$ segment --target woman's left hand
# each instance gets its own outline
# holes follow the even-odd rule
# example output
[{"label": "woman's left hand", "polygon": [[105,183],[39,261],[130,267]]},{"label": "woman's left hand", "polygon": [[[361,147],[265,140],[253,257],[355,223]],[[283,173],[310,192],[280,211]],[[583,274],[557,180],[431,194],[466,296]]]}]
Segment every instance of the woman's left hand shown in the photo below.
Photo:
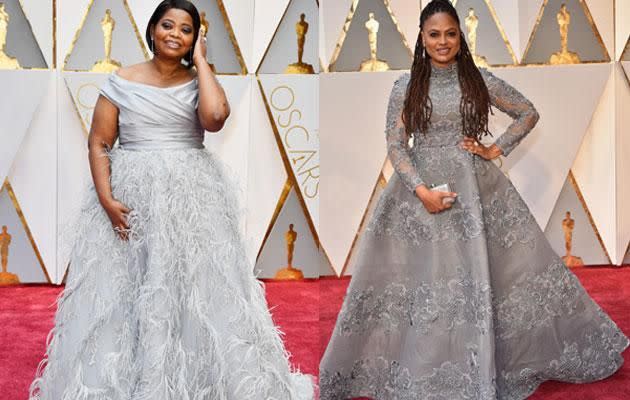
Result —
[{"label": "woman's left hand", "polygon": [[502,155],[502,151],[499,147],[494,144],[487,146],[480,143],[475,139],[467,137],[459,144],[461,148],[473,154],[477,155],[486,160],[492,160]]},{"label": "woman's left hand", "polygon": [[207,52],[207,38],[206,40],[204,29],[200,29],[199,35],[194,47],[193,59],[193,63],[198,66],[201,62],[206,62]]}]

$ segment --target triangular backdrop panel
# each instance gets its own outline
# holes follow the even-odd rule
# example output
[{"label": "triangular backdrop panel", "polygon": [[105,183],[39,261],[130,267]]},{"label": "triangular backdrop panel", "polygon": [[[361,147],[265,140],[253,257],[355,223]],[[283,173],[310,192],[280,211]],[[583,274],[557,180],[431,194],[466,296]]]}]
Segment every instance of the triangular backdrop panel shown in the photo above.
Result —
[{"label": "triangular backdrop panel", "polygon": [[115,22],[114,28],[112,32],[112,38],[111,59],[120,62],[123,66],[145,61],[148,55],[144,46],[143,38],[144,32],[140,33],[126,1],[122,0],[92,0],[84,17],[76,33],[69,51],[64,60],[64,70],[75,71],[89,71],[99,61],[105,58],[104,34],[101,23],[106,14],[106,10],[111,10],[111,16]]},{"label": "triangular backdrop panel", "polygon": [[597,27],[597,31],[606,50],[611,59],[614,58],[615,50],[615,33],[614,29],[615,9],[615,4],[616,0],[583,0],[588,8],[590,14],[593,20],[593,24]]},{"label": "triangular backdrop panel", "polygon": [[[630,37],[629,37],[626,45],[623,52],[621,57],[621,61],[630,61]],[[627,69],[626,71],[628,71]]]},{"label": "triangular backdrop panel", "polygon": [[628,61],[621,61],[621,64],[625,72],[626,77],[630,82],[630,60]]},{"label": "triangular backdrop panel", "polygon": [[616,120],[616,158],[617,166],[616,170],[617,186],[617,196],[616,203],[618,216],[617,223],[618,227],[617,234],[617,253],[615,257],[618,262],[622,259],[625,253],[625,248],[630,241],[630,157],[627,156],[630,152],[630,82],[628,72],[629,62],[625,61],[621,63],[626,68],[625,72],[618,62],[615,65],[616,77],[616,94],[615,92],[616,108],[615,114]]},{"label": "triangular backdrop panel", "polygon": [[340,35],[330,67],[330,72],[340,72],[359,71],[361,63],[370,58],[370,50],[368,38],[368,32],[365,25],[369,18],[369,13],[374,13],[374,17],[379,23],[377,49],[377,58],[387,62],[391,70],[401,70],[410,68],[412,60],[411,52],[405,43],[405,39],[398,27],[395,18],[383,0],[355,0]]},{"label": "triangular backdrop panel", "polygon": [[267,104],[272,115],[282,148],[299,188],[315,228],[318,229],[319,221],[320,149],[319,142],[319,76],[312,75],[260,74],[259,78],[264,92]]},{"label": "triangular backdrop panel", "polygon": [[5,52],[8,56],[16,59],[20,68],[48,68],[48,66],[41,49],[33,33],[31,24],[27,18],[20,4],[19,0],[4,0],[0,4],[4,4],[4,11],[8,16],[9,20],[7,28],[7,34]]},{"label": "triangular backdrop panel", "polygon": [[513,50],[518,61],[520,58],[521,53],[520,42],[520,12],[519,7],[515,7],[516,2],[494,1],[490,0],[490,4],[492,5],[498,21],[506,36],[508,42]]},{"label": "triangular backdrop panel", "polygon": [[354,273],[355,263],[359,252],[362,235],[363,235],[367,226],[372,219],[374,211],[380,200],[386,186],[385,180],[380,177],[379,178],[376,183],[366,208],[364,211],[364,215],[346,259],[341,272],[343,276],[351,275]]},{"label": "triangular backdrop panel", "polygon": [[252,86],[255,82],[253,76],[220,76],[219,81],[224,88],[231,108],[232,117],[227,120],[222,130],[216,134],[206,133],[204,143],[205,147],[217,157],[222,160],[229,170],[228,177],[238,183],[239,197],[242,205],[244,201],[244,196],[247,191],[248,158],[249,138],[249,120],[251,101],[250,101]]},{"label": "triangular backdrop panel", "polygon": [[[335,50],[335,46],[339,40],[340,32],[340,28],[344,26],[344,22],[348,14],[348,8],[353,1],[320,1],[320,39],[322,48],[322,62],[327,68]],[[408,7],[407,3],[404,8]]]},{"label": "triangular backdrop panel", "polygon": [[306,278],[314,278],[319,276],[320,255],[307,220],[294,189],[289,194],[264,245],[255,267],[255,274],[261,278],[273,278],[278,270],[287,266],[287,247],[285,235],[288,230],[290,223],[294,225],[293,230],[298,234],[294,245],[293,266],[301,270]]},{"label": "triangular backdrop panel", "polygon": [[[537,20],[540,15],[541,8],[545,0],[531,0],[527,1],[522,1],[518,2],[518,7],[514,7],[515,2],[503,2],[509,5],[510,8],[514,9],[518,16],[518,21],[517,25],[518,31],[518,59],[522,62],[524,53],[527,48],[534,30],[537,25]],[[508,22],[502,19],[502,23],[506,26]],[[500,3],[497,3],[498,8]]]},{"label": "triangular backdrop panel", "polygon": [[52,0],[18,0],[22,7],[23,12],[30,24],[33,35],[39,46],[46,65],[50,68],[54,68],[53,49],[55,38],[52,34],[54,25],[53,14],[53,8],[56,2]]},{"label": "triangular backdrop panel", "polygon": [[192,2],[197,7],[200,14],[205,12],[205,18],[209,24],[207,39],[207,59],[209,63],[213,64],[217,73],[222,74],[247,74],[247,69],[240,48],[237,42],[231,25],[230,20],[222,0],[192,0]]},{"label": "triangular backdrop panel", "polygon": [[259,251],[273,215],[278,205],[279,198],[287,178],[287,174],[271,123],[268,117],[262,91],[254,89],[252,95],[250,118],[251,124],[248,165],[247,202],[247,239],[249,249],[248,253],[252,258],[252,265]]},{"label": "triangular backdrop panel", "polygon": [[59,82],[55,73],[48,73],[48,80],[45,84],[46,91],[29,126],[28,130],[16,155],[9,173],[9,179],[16,197],[20,202],[21,209],[36,242],[44,265],[47,269],[52,280],[56,273],[57,225],[57,150],[58,142],[56,129],[58,118],[57,86]]},{"label": "triangular backdrop panel", "polygon": [[[508,157],[504,159],[505,165],[502,169],[508,172],[510,178],[526,202],[541,227],[546,225],[570,168],[575,158],[594,111],[597,106],[611,70],[611,64],[584,64],[580,65],[516,68],[502,68],[491,71],[497,76],[503,79],[525,95],[536,107],[540,115],[540,120],[532,131]],[[491,119],[490,129],[496,139],[503,133],[512,120],[496,109],[495,114]],[[567,102],[571,102],[571,107],[566,107]],[[543,181],[539,177],[546,177]],[[580,86],[574,83],[581,82]]]},{"label": "triangular backdrop panel", "polygon": [[87,136],[80,117],[76,111],[76,107],[67,86],[66,80],[58,79],[58,114],[60,118],[58,123],[57,170],[57,273],[54,279],[55,283],[60,283],[66,272],[70,259],[70,254],[76,235],[75,223],[80,216],[81,208],[89,185],[92,181],[88,159]]},{"label": "triangular backdrop panel", "polygon": [[7,175],[24,137],[39,105],[48,87],[48,82],[52,73],[48,71],[6,71],[0,72],[0,87],[5,94],[0,96],[0,121],[4,121],[0,133],[0,181],[4,181]]},{"label": "triangular backdrop panel", "polygon": [[[320,202],[320,241],[338,275],[342,269],[351,246],[386,157],[386,146],[384,130],[388,99],[393,83],[400,75],[399,70],[376,74],[355,73],[333,74],[324,74],[320,76],[321,85],[320,118],[321,129],[322,179]],[[348,116],[360,116],[357,118],[348,118]]]},{"label": "triangular backdrop panel", "polygon": [[[406,39],[407,43],[411,49],[414,49],[419,30],[419,18],[421,10],[421,6],[420,1],[398,0],[389,0],[388,2],[390,9],[395,17],[398,26],[403,35]],[[337,40],[339,35],[338,28],[342,24],[337,24],[334,34],[334,40]],[[347,13],[347,4],[343,4],[346,7],[344,17]]]},{"label": "triangular backdrop panel", "polygon": [[530,37],[530,41],[522,62],[524,64],[548,64],[551,56],[561,50],[561,41],[560,30],[557,20],[557,15],[561,9],[561,5],[565,3],[570,16],[570,23],[568,29],[568,50],[578,54],[581,62],[605,62],[610,61],[607,51],[601,40],[597,29],[592,20],[586,4],[578,0],[548,0],[541,10],[542,14]]},{"label": "triangular backdrop panel", "polygon": [[0,234],[2,231],[2,227],[6,225],[8,234],[11,235],[11,242],[9,246],[8,262],[7,271],[17,275],[21,283],[40,283],[49,282],[45,270],[38,257],[36,247],[31,240],[32,238],[28,229],[28,225],[20,211],[18,200],[15,196],[9,185],[4,184],[0,192]]},{"label": "triangular backdrop panel", "polygon": [[566,213],[570,211],[570,218],[574,220],[574,228],[572,234],[572,246],[571,255],[576,256],[581,258],[585,265],[608,265],[610,261],[597,236],[597,232],[595,228],[591,223],[587,210],[580,200],[576,188],[568,177],[564,184],[546,228],[545,229],[545,234],[556,253],[561,256],[566,255],[565,239],[563,228],[563,222],[566,217]]},{"label": "triangular backdrop panel", "polygon": [[253,41],[252,64],[256,66],[253,70],[257,69],[272,39],[280,21],[290,1],[291,0],[263,1],[254,1],[254,6]]},{"label": "triangular backdrop panel", "polygon": [[283,73],[288,65],[298,62],[298,36],[296,33],[297,25],[301,19],[301,14],[305,14],[305,21],[308,25],[308,29],[305,37],[304,45],[303,62],[312,66],[315,74],[319,72],[318,46],[319,34],[319,8],[315,0],[291,0],[279,24],[271,42],[267,50],[259,68],[258,73],[264,74],[271,73]]},{"label": "triangular backdrop panel", "polygon": [[624,265],[630,265],[630,246],[629,246],[627,251],[624,257],[623,264]]},{"label": "triangular backdrop panel", "polygon": [[628,49],[628,42],[630,39],[630,24],[627,22],[630,21],[630,1],[625,0],[623,1],[616,0],[614,4],[615,6],[615,44],[616,48],[615,55],[615,59],[619,60],[624,52],[625,49]]},{"label": "triangular backdrop panel", "polygon": [[255,5],[255,1],[234,1],[231,0],[223,2],[224,8],[229,19],[235,38],[240,50],[241,55],[244,60],[247,71],[254,71],[255,67],[252,58],[253,52],[254,30],[253,31]]},{"label": "triangular backdrop panel", "polygon": [[617,230],[615,205],[616,199],[616,186],[615,175],[610,171],[615,171],[616,167],[615,149],[616,145],[615,102],[615,87],[616,73],[612,65],[604,91],[585,135],[574,163],[571,168],[576,181],[595,223],[611,261],[615,263]]},{"label": "triangular backdrop panel", "polygon": [[512,48],[505,35],[500,21],[495,17],[496,13],[489,0],[458,0],[454,3],[460,17],[461,27],[470,47],[467,24],[472,19],[469,14],[471,8],[477,19],[476,40],[476,55],[484,57],[489,65],[512,65],[518,63]]},{"label": "triangular backdrop panel", "polygon": [[91,126],[93,113],[99,94],[100,88],[108,78],[108,74],[84,72],[63,72],[64,80],[74,103],[77,114],[80,116],[82,124],[86,134],[88,134]]}]

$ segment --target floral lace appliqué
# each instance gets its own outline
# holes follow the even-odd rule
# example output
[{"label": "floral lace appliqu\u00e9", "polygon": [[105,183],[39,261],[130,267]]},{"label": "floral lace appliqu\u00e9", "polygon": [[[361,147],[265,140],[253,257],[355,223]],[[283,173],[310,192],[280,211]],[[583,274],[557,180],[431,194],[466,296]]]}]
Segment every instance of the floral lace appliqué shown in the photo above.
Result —
[{"label": "floral lace appliqu\u00e9", "polygon": [[414,329],[421,334],[427,334],[432,329],[452,330],[457,325],[470,324],[483,333],[487,332],[492,315],[490,287],[489,283],[474,280],[470,274],[465,272],[463,268],[458,268],[456,277],[429,282],[411,283],[390,283],[382,290],[377,290],[372,287],[363,290],[350,292],[340,315],[338,333],[345,336],[378,330],[388,333],[404,324]]}]

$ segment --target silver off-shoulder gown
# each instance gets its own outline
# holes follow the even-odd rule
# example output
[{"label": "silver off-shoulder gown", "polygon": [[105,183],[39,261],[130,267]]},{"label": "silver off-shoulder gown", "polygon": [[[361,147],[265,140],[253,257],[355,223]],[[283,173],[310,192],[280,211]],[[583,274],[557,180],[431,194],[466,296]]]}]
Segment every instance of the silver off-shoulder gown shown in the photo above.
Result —
[{"label": "silver off-shoulder gown", "polygon": [[[590,297],[552,249],[528,208],[512,184],[494,164],[459,148],[462,128],[459,107],[461,94],[456,63],[444,69],[431,68],[430,97],[433,107],[430,128],[426,134],[415,133],[413,147],[408,146],[400,116],[410,74],[405,74],[394,83],[389,102],[386,131],[389,156],[397,172],[389,182],[360,240],[352,280],[330,342],[320,365],[321,400],[339,400],[356,397],[368,397],[378,400],[507,400],[527,398],[545,379],[580,383],[602,379],[614,373],[623,363],[621,353],[628,345],[628,339]],[[486,70],[481,70],[494,106],[515,119],[496,143],[507,156],[535,125],[538,115],[532,104],[515,89]],[[452,209],[436,214],[429,214],[414,194],[414,187],[423,182],[427,184],[449,183],[458,195]]]},{"label": "silver off-shoulder gown", "polygon": [[66,286],[60,301],[46,356],[31,387],[30,399],[53,400],[310,400],[314,397],[311,377],[291,372],[280,334],[273,323],[260,285],[247,258],[240,230],[235,186],[229,180],[219,159],[203,147],[204,132],[197,117],[198,87],[196,80],[175,87],[159,88],[125,80],[114,73],[107,80],[100,93],[119,108],[119,146],[110,152],[112,195],[133,210],[130,215],[130,239],[125,243],[118,238],[92,187],[82,208]]}]

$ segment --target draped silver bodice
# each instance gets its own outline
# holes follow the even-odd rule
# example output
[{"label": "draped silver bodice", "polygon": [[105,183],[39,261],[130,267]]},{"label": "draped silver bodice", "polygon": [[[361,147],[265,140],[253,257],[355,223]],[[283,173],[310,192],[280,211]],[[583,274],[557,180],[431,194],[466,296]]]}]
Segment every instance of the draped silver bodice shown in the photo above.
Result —
[{"label": "draped silver bodice", "polygon": [[147,150],[203,148],[204,132],[197,115],[198,87],[196,78],[184,84],[164,88],[127,80],[121,77],[116,73],[112,73],[99,92],[119,108],[118,124],[119,144],[124,150]]}]

